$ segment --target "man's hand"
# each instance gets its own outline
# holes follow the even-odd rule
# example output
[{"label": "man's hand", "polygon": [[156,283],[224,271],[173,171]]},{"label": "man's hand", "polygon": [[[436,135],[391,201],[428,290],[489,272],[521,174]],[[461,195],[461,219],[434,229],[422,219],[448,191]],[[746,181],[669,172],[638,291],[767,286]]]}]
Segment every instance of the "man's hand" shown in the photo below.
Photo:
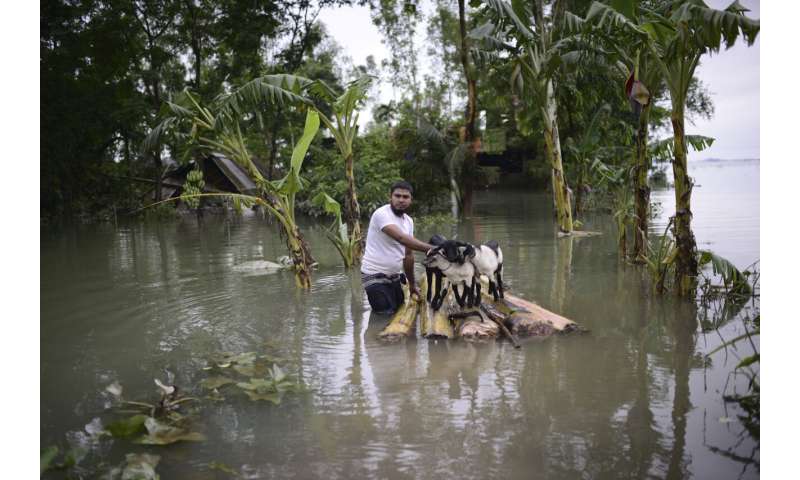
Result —
[{"label": "man's hand", "polygon": [[416,294],[419,299],[420,296],[420,292],[416,284],[409,283],[409,289],[410,295]]}]

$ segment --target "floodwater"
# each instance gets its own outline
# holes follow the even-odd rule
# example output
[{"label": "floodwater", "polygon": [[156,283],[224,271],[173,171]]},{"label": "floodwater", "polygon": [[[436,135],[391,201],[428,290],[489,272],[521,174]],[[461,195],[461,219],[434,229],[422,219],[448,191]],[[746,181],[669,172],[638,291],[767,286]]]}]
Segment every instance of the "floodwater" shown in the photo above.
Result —
[{"label": "floodwater", "polygon": [[[741,319],[754,313],[752,304],[724,318],[692,304],[652,295],[640,271],[617,261],[613,220],[606,215],[589,216],[585,229],[604,231],[600,238],[556,239],[548,194],[485,191],[477,197],[475,215],[456,226],[460,239],[474,241],[499,240],[505,254],[505,278],[511,291],[578,322],[590,333],[525,341],[519,351],[506,342],[482,344],[419,340],[384,345],[375,337],[388,320],[371,314],[357,274],[345,272],[319,225],[304,226],[318,265],[310,294],[295,290],[291,273],[259,270],[251,262],[275,260],[285,252],[274,227],[258,217],[185,219],[176,222],[94,226],[41,233],[41,446],[79,444],[88,450],[77,468],[90,476],[123,462],[127,452],[150,452],[161,456],[157,469],[162,478],[234,478],[220,464],[244,478],[705,478],[758,478],[759,443],[745,432],[737,405],[723,403],[723,393],[744,392],[746,378],[729,374],[751,348],[746,342],[707,357],[705,353],[745,331]],[[759,259],[758,161],[691,166],[697,185],[693,198],[696,241],[744,267]],[[117,380],[128,400],[157,400],[153,378],[175,383],[198,400],[191,428],[206,435],[207,441],[156,447],[91,435],[98,425],[120,418],[107,410],[110,398],[103,388]],[[223,400],[211,401],[201,387],[207,358],[214,353],[253,351],[282,357],[281,366],[308,386],[308,393],[286,395],[280,405],[251,401],[232,387],[222,387]],[[662,232],[673,191],[653,192],[663,209],[652,230]],[[436,231],[452,235],[450,226],[416,232],[422,238]]]}]

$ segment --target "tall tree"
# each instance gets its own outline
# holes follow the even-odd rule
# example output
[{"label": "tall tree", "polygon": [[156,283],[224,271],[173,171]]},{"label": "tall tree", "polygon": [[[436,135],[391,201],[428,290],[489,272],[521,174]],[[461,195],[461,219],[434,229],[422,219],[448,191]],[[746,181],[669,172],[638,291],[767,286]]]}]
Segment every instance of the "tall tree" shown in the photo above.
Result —
[{"label": "tall tree", "polygon": [[740,35],[749,46],[754,42],[760,30],[760,21],[745,16],[747,10],[736,0],[723,10],[712,9],[701,0],[669,1],[659,1],[645,8],[643,3],[638,6],[647,18],[640,26],[630,20],[630,16],[639,2],[628,0],[616,2],[618,10],[597,3],[592,7],[600,10],[605,21],[625,26],[638,34],[643,41],[655,65],[663,76],[671,101],[671,120],[673,131],[673,172],[676,202],[674,234],[677,248],[675,284],[679,294],[686,296],[693,295],[697,284],[698,267],[696,243],[691,226],[691,198],[693,183],[688,175],[687,164],[688,149],[685,131],[686,106],[695,71],[703,55],[733,46]]},{"label": "tall tree", "polygon": [[499,29],[489,23],[482,27],[486,35],[507,28],[516,45],[512,52],[513,60],[516,65],[512,81],[518,91],[522,92],[522,98],[531,99],[528,108],[538,110],[543,124],[545,151],[551,172],[551,182],[553,193],[553,200],[559,231],[568,234],[573,231],[571,200],[563,165],[557,115],[558,107],[555,82],[561,58],[558,44],[566,11],[565,0],[556,0],[550,3],[546,9],[544,0],[534,0],[530,8],[521,2],[508,3],[502,0],[487,0],[488,4],[495,13]]},{"label": "tall tree", "polygon": [[467,22],[465,6],[465,0],[458,0],[459,24],[459,55],[467,87],[467,102],[464,114],[464,121],[462,139],[462,143],[466,144],[467,148],[465,152],[461,178],[463,191],[462,208],[468,214],[472,213],[473,193],[477,168],[477,161],[475,124],[477,116],[477,82],[475,69],[471,64],[469,54],[470,47],[467,32]]}]

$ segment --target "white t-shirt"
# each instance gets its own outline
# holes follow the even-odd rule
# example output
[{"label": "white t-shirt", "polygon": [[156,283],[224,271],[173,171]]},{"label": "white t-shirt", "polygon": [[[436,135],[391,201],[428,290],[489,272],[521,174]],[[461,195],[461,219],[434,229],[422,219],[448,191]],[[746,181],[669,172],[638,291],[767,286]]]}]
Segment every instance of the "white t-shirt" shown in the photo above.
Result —
[{"label": "white t-shirt", "polygon": [[402,264],[406,247],[381,230],[389,224],[396,224],[403,233],[413,236],[414,226],[412,218],[404,213],[400,218],[392,212],[390,204],[387,204],[375,210],[371,217],[367,233],[365,254],[362,259],[361,272],[368,274],[382,273],[388,275],[403,272]]}]

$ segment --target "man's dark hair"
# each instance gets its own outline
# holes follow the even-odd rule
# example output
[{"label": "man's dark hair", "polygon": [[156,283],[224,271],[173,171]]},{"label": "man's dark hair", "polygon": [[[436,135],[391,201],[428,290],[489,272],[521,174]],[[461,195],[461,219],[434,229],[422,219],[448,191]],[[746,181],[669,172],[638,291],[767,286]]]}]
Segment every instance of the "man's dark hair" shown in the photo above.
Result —
[{"label": "man's dark hair", "polygon": [[408,182],[404,180],[400,180],[400,181],[395,182],[391,185],[390,194],[391,194],[397,189],[404,189],[409,191],[409,193],[413,195],[413,189],[412,185]]}]

